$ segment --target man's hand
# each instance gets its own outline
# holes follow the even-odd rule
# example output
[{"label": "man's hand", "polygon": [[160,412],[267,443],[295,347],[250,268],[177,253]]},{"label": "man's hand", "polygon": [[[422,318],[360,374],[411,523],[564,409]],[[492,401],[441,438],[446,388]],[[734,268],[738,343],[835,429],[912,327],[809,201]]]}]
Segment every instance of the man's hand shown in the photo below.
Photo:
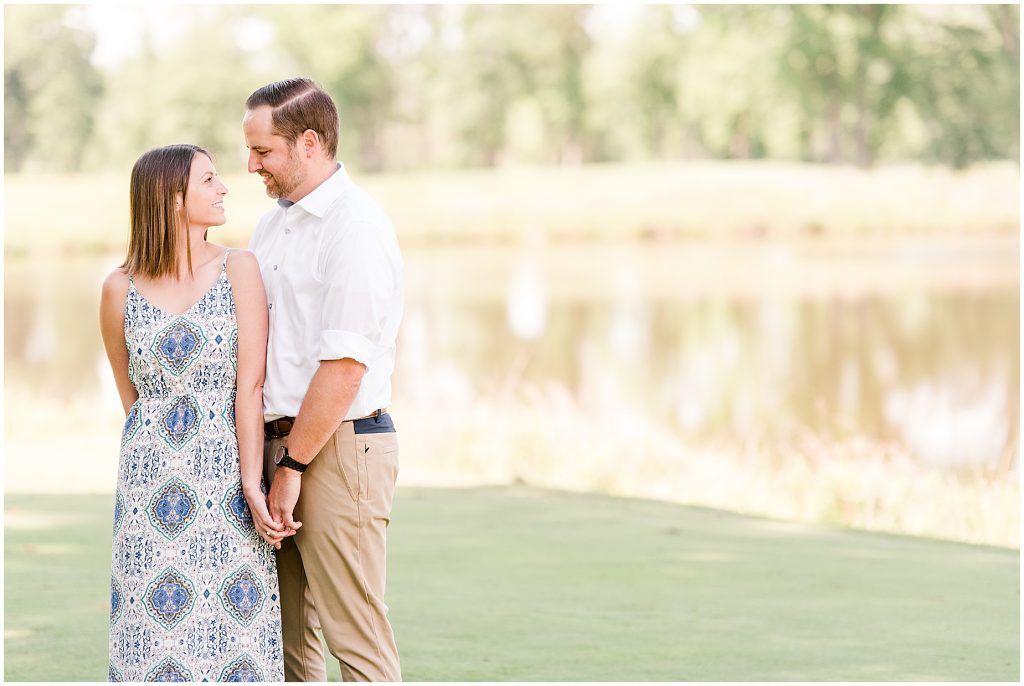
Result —
[{"label": "man's hand", "polygon": [[286,467],[280,467],[275,471],[270,491],[267,499],[271,518],[282,523],[285,529],[294,533],[303,525],[293,520],[293,511],[301,490],[301,473]]},{"label": "man's hand", "polygon": [[279,550],[281,546],[281,540],[289,535],[293,535],[294,531],[289,531],[278,521],[274,521],[269,514],[266,498],[259,489],[252,491],[244,491],[244,495],[252,517],[255,528],[261,537],[269,544]]}]

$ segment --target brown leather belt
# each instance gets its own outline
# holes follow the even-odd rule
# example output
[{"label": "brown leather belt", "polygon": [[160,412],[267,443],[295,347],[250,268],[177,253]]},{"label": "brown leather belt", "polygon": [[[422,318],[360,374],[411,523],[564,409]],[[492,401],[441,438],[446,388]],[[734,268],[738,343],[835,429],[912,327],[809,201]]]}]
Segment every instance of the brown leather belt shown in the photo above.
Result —
[{"label": "brown leather belt", "polygon": [[[288,436],[294,425],[295,421],[295,417],[283,417],[265,423],[264,428],[265,439],[272,439],[283,438]],[[374,418],[378,418],[387,411],[385,409],[379,409],[366,416],[344,421],[357,421],[363,419]]]}]

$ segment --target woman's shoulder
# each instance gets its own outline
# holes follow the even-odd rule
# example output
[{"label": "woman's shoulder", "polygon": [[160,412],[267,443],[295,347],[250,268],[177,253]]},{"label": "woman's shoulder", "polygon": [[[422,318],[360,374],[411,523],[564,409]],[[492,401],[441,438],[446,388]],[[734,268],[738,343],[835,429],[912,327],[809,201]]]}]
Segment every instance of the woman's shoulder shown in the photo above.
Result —
[{"label": "woman's shoulder", "polygon": [[123,267],[117,267],[109,273],[102,283],[102,293],[104,297],[113,297],[122,296],[127,293],[130,283],[130,279],[127,270]]},{"label": "woman's shoulder", "polygon": [[236,292],[240,289],[247,291],[258,286],[262,290],[262,279],[259,264],[255,256],[251,251],[242,249],[228,249],[225,258],[225,268],[228,280]]},{"label": "woman's shoulder", "polygon": [[259,265],[255,256],[251,251],[244,249],[228,248],[224,248],[225,252],[224,261],[229,272],[233,271],[242,273],[249,272],[253,270],[259,270]]},{"label": "woman's shoulder", "polygon": [[123,267],[119,267],[110,272],[104,280],[101,293],[100,306],[101,320],[104,327],[108,327],[112,331],[116,328],[121,326],[123,312],[126,304],[130,285],[129,275]]}]

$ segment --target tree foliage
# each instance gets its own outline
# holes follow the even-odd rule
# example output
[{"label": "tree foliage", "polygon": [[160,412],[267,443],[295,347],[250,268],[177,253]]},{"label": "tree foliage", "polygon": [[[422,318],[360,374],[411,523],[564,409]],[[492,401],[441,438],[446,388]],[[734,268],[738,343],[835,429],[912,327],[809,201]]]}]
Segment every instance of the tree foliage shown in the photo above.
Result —
[{"label": "tree foliage", "polygon": [[18,171],[31,164],[44,169],[78,171],[92,137],[96,110],[103,86],[101,74],[89,61],[96,40],[89,31],[69,25],[67,7],[47,5],[5,7],[4,85],[5,171]]},{"label": "tree foliage", "polygon": [[[1019,158],[1019,6],[909,6],[865,5],[683,6],[490,5],[404,6],[214,6],[191,9],[191,29],[167,48],[145,40],[142,52],[102,72],[89,62],[96,40],[80,19],[82,9],[57,6],[5,7],[5,145],[8,170],[32,167],[68,170],[126,165],[149,146],[191,140],[221,155],[237,155],[242,144],[238,123],[246,95],[264,83],[300,73],[316,79],[334,96],[343,118],[339,157],[365,170],[443,166],[497,166],[509,163],[568,164],[624,159],[769,158],[867,166],[894,160],[918,160],[960,167],[991,158]],[[260,30],[267,36],[263,42],[246,40]]]}]

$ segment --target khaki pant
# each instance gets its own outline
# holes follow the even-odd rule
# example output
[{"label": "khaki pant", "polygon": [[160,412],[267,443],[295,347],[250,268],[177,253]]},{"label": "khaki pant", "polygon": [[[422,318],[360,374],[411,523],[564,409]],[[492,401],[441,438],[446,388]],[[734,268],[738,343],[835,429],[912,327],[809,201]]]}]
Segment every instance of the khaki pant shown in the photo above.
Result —
[{"label": "khaki pant", "polygon": [[[389,522],[398,467],[398,450],[396,433],[355,434],[352,422],[344,422],[327,442],[302,476],[302,487],[293,517],[303,524],[295,536],[285,539],[277,556],[282,616],[286,681],[326,681],[326,663],[316,628],[320,626],[330,653],[339,661],[343,681],[401,681],[399,657],[384,601],[386,570],[386,528]],[[278,448],[288,442],[286,438],[266,441],[264,453],[268,485],[275,469],[273,458]]]}]

